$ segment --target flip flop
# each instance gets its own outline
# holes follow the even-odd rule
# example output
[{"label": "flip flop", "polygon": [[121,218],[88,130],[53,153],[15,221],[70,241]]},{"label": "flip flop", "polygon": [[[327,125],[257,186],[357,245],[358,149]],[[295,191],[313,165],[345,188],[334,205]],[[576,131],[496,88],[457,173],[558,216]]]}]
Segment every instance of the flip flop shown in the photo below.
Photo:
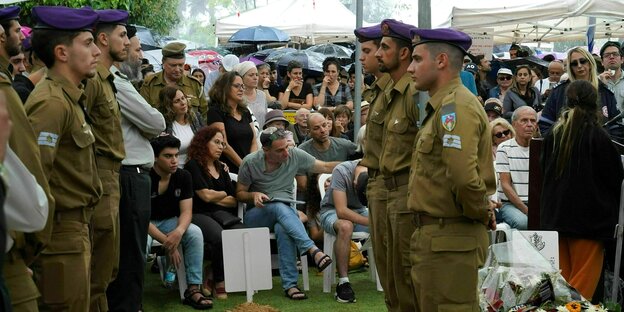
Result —
[{"label": "flip flop", "polygon": [[[284,291],[286,297],[292,300],[303,300],[308,299],[307,295],[303,292],[299,290],[298,286],[294,286]],[[297,290],[289,294],[289,290],[292,290],[290,289],[295,289]]]}]

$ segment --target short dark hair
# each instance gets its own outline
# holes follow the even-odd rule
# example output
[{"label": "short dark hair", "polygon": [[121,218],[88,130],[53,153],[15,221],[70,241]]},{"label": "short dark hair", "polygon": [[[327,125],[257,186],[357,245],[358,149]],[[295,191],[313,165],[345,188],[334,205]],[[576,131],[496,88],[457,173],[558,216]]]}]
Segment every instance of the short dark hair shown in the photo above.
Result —
[{"label": "short dark hair", "polygon": [[298,68],[303,68],[303,65],[299,62],[295,60],[291,60],[287,65],[287,72],[289,72],[290,73],[293,69]]},{"label": "short dark hair", "polygon": [[161,152],[166,148],[175,148],[180,149],[181,143],[179,139],[170,134],[159,136],[149,141],[153,149],[155,158],[159,157]]},{"label": "short dark hair", "polygon": [[339,63],[337,58],[333,57],[326,57],[322,63],[323,72],[328,71],[329,64],[330,65],[334,64],[338,72],[340,72],[342,68]]},{"label": "short dark hair", "polygon": [[31,41],[32,48],[38,58],[42,60],[47,67],[50,68],[55,64],[54,48],[59,45],[71,46],[73,43],[73,39],[77,37],[77,36],[84,31],[71,31],[52,29],[34,29]]},{"label": "short dark hair", "polygon": [[98,23],[93,33],[93,36],[96,37],[102,32],[108,35],[110,35],[115,29],[118,25],[119,24],[103,23]]},{"label": "short dark hair", "polygon": [[268,127],[262,131],[260,135],[260,139],[261,145],[265,148],[269,148],[271,147],[273,142],[277,140],[284,139],[286,138],[286,134],[285,130],[279,128],[273,127]]},{"label": "short dark hair", "polygon": [[520,45],[516,44],[512,44],[509,49],[509,51],[514,50],[520,51],[521,49]]},{"label": "short dark hair", "polygon": [[555,56],[551,54],[548,54],[546,55],[542,58],[544,61],[551,62],[556,60]]},{"label": "short dark hair", "polygon": [[619,42],[615,41],[608,41],[601,47],[600,52],[600,57],[602,58],[604,55],[604,51],[609,47],[615,47],[617,48],[619,53],[621,53],[622,48]]}]

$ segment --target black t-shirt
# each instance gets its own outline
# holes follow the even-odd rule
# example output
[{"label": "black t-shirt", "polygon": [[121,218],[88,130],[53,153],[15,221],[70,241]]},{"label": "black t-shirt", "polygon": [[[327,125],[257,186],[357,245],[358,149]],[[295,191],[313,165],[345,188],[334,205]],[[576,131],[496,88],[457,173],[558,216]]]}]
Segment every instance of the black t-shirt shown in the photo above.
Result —
[{"label": "black t-shirt", "polygon": [[190,173],[182,169],[179,169],[171,175],[168,187],[164,193],[159,195],[158,192],[158,186],[161,178],[155,171],[153,168],[150,172],[151,180],[151,220],[163,220],[179,216],[180,214],[180,201],[194,197],[193,195],[192,179]]},{"label": "black t-shirt", "polygon": [[[191,174],[193,182],[193,190],[195,191],[204,189],[208,189],[216,191],[225,191],[230,196],[235,196],[235,190],[228,173],[220,165],[216,165],[219,172],[219,178],[217,179],[206,173],[206,172],[196,160],[192,159],[185,164],[185,169]],[[194,193],[193,208],[193,213],[201,213],[208,214],[217,210],[222,210],[230,212],[232,209],[215,204],[206,202]]]},{"label": "black t-shirt", "polygon": [[[308,94],[313,94],[312,86],[308,83],[304,82],[302,86],[301,92],[299,94],[295,94],[293,90],[290,91],[289,100],[289,102],[304,104],[306,102],[306,98]],[[285,94],[285,91],[288,86],[288,84],[284,84],[286,85],[282,86],[281,92]]]},{"label": "black t-shirt", "polygon": [[[222,111],[219,106],[210,106],[207,116],[207,124],[210,125],[216,122],[220,122],[224,124],[224,127],[227,138],[227,143],[231,146],[241,159],[250,153],[250,151],[254,137],[254,132],[250,124],[252,121],[250,110],[245,110],[242,115],[241,120],[237,120],[227,113]],[[238,173],[238,167],[223,154],[222,154],[221,159],[228,167],[231,172]]]}]

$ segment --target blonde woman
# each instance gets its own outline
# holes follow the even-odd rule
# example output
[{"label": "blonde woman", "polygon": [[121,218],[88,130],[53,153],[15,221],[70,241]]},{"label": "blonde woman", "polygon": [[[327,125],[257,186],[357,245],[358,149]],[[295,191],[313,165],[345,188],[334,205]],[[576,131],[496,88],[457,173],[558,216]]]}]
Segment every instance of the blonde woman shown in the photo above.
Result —
[{"label": "blonde woman", "polygon": [[506,119],[502,118],[496,118],[490,122],[490,125],[492,137],[492,141],[493,145],[492,148],[494,159],[496,158],[496,153],[498,145],[503,142],[507,140],[511,139],[515,137],[515,132],[512,126]]},{"label": "blonde woman", "polygon": [[547,135],[550,129],[558,118],[560,112],[566,105],[566,98],[565,93],[569,85],[576,80],[584,80],[589,82],[598,92],[598,100],[601,106],[599,109],[601,116],[600,121],[604,123],[618,115],[617,104],[614,94],[598,79],[597,66],[595,60],[589,52],[584,47],[576,47],[568,50],[566,61],[568,80],[562,82],[552,90],[551,94],[548,99],[539,119],[539,128],[543,136]]}]

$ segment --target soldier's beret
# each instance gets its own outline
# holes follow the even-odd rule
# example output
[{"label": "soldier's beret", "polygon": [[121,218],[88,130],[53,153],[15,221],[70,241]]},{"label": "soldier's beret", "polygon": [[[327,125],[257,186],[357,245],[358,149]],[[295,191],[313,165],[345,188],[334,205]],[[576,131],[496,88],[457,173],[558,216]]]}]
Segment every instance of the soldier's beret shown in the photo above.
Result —
[{"label": "soldier's beret", "polygon": [[113,24],[123,25],[126,26],[129,15],[128,12],[124,10],[112,9],[106,9],[104,10],[98,10],[95,12],[99,15],[99,19],[98,23]]},{"label": "soldier's beret", "polygon": [[2,22],[12,20],[19,19],[19,15],[20,9],[18,6],[10,6],[12,7],[8,7],[0,9],[0,22]]},{"label": "soldier's beret", "polygon": [[412,37],[410,31],[411,29],[415,28],[415,26],[397,21],[393,19],[386,19],[381,22],[381,30],[382,36],[386,36],[395,38],[407,41],[411,41]]},{"label": "soldier's beret", "polygon": [[433,42],[438,42],[450,44],[458,48],[466,54],[472,43],[471,37],[460,31],[449,28],[427,29],[415,28],[411,30],[413,47],[424,43]]},{"label": "soldier's beret", "polygon": [[91,8],[85,7],[77,9],[60,6],[37,6],[32,8],[32,16],[36,22],[35,29],[51,29],[75,31],[92,31],[99,20],[98,14],[93,10]]},{"label": "soldier's beret", "polygon": [[186,46],[185,44],[178,42],[172,42],[165,45],[162,49],[162,56],[165,57],[179,59],[185,58],[185,53],[184,53]]},{"label": "soldier's beret", "polygon": [[381,25],[382,24],[377,24],[377,25],[366,27],[362,27],[354,30],[354,33],[360,43],[362,43],[368,41],[382,38]]}]

